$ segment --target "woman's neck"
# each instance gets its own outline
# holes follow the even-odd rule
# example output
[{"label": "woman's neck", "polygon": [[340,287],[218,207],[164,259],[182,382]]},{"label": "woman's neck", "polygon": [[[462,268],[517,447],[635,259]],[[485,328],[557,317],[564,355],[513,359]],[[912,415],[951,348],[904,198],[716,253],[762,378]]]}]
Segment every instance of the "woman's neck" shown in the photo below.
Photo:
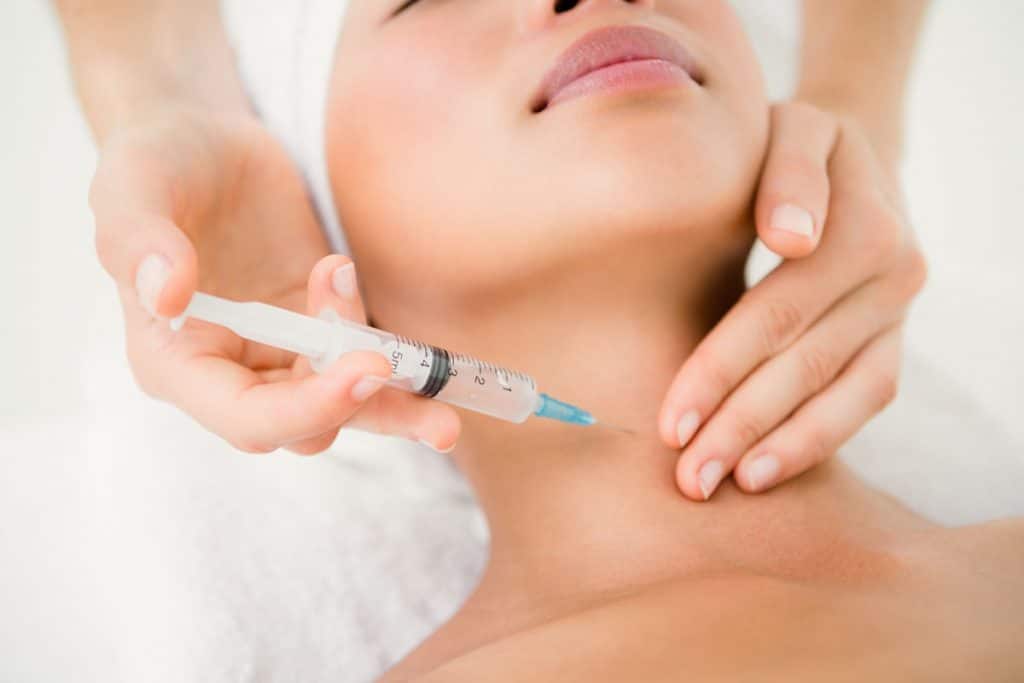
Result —
[{"label": "woman's neck", "polygon": [[[464,415],[464,432],[454,456],[474,487],[487,516],[492,536],[491,570],[523,588],[522,594],[536,596],[549,592],[614,590],[626,580],[657,580],[660,563],[637,563],[636,557],[658,558],[675,570],[695,557],[684,558],[677,515],[690,507],[675,487],[673,474],[678,452],[659,441],[656,419],[671,380],[701,338],[743,290],[742,273],[745,249],[736,249],[726,257],[681,260],[683,250],[668,251],[663,244],[655,253],[610,256],[593,268],[571,270],[545,283],[544,291],[502,303],[501,320],[476,322],[464,343],[468,351],[533,374],[543,391],[592,411],[599,420],[633,431],[627,434],[600,426],[576,427],[537,418],[518,426],[475,415]],[[530,321],[519,334],[514,322]]]},{"label": "woman's neck", "polygon": [[[657,583],[694,576],[745,572],[793,576],[849,574],[873,565],[864,554],[917,521],[860,485],[837,464],[825,465],[794,483],[760,496],[745,496],[727,480],[708,503],[690,502],[675,489],[674,469],[679,453],[659,440],[655,421],[671,379],[705,333],[742,292],[742,250],[730,259],[690,259],[687,270],[658,261],[668,250],[646,255],[647,270],[619,259],[588,272],[576,271],[523,299],[505,303],[494,320],[476,314],[461,322],[455,312],[444,312],[436,329],[422,329],[422,336],[533,374],[543,390],[592,411],[599,419],[635,431],[632,435],[600,427],[574,427],[533,417],[519,426],[463,412],[464,430],[454,457],[473,485],[491,528],[491,557],[480,586],[456,616],[411,659],[408,666],[429,668],[473,647],[539,623]],[[473,317],[473,329],[458,324]]]},{"label": "woman's neck", "polygon": [[[469,351],[532,373],[544,391],[590,410],[601,420],[636,432],[630,435],[599,426],[575,427],[536,418],[518,426],[475,415],[464,415],[464,432],[454,456],[476,491],[491,528],[492,548],[489,578],[505,586],[504,595],[541,596],[591,595],[621,590],[689,572],[717,571],[755,561],[756,539],[737,545],[735,533],[751,533],[756,501],[727,484],[711,504],[689,502],[676,489],[673,472],[680,453],[659,441],[656,418],[671,380],[702,337],[741,293],[744,250],[725,258],[691,259],[673,269],[656,254],[644,254],[647,270],[620,258],[589,270],[577,270],[546,287],[544,296],[533,295],[500,307],[502,320],[477,322],[464,341]],[[756,499],[762,513],[772,510],[766,497]],[[776,499],[779,506],[805,504],[801,501]],[[512,321],[529,320],[521,334]],[[822,502],[822,511],[835,508]]]}]

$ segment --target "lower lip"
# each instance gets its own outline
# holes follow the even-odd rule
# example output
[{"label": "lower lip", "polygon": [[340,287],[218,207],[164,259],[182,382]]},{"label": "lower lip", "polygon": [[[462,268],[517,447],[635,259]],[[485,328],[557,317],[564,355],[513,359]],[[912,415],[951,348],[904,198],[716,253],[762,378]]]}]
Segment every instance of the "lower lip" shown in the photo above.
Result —
[{"label": "lower lip", "polygon": [[685,70],[677,64],[660,59],[646,59],[617,63],[591,72],[571,82],[554,94],[544,109],[581,96],[599,93],[659,89],[696,83]]}]

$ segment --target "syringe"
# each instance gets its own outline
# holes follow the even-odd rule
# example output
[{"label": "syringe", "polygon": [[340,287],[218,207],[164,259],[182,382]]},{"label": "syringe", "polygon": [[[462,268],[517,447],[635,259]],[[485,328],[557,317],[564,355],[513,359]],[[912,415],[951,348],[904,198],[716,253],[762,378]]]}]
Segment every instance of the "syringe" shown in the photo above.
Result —
[{"label": "syringe", "polygon": [[523,423],[531,414],[568,423],[587,426],[597,424],[597,420],[588,412],[538,391],[535,381],[528,375],[481,361],[475,358],[342,319],[331,311],[318,319],[258,302],[234,302],[197,291],[183,314],[172,321],[172,329],[179,330],[187,318],[194,318],[226,327],[241,337],[308,357],[315,371],[323,371],[345,352],[361,350],[377,352],[390,359],[393,375],[386,385],[515,423]]}]

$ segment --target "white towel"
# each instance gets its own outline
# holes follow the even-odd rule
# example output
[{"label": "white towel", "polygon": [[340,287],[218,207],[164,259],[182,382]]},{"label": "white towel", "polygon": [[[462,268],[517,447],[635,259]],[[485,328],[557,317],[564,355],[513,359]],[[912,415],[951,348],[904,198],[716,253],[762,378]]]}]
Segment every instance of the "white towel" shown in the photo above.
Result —
[{"label": "white towel", "polygon": [[229,40],[234,48],[240,72],[253,106],[272,132],[284,145],[304,175],[312,199],[332,249],[340,253],[347,253],[347,243],[339,224],[330,187],[325,148],[326,103],[336,43],[347,7],[347,0],[221,0],[222,15]]}]

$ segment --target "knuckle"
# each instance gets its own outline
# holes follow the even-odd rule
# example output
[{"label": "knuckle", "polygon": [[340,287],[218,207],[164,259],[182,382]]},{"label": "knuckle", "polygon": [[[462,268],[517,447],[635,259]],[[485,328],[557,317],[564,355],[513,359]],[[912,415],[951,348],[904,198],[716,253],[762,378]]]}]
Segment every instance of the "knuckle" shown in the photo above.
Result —
[{"label": "knuckle", "polygon": [[94,236],[94,247],[96,255],[101,265],[108,273],[112,271],[114,267],[114,256],[116,249],[117,240],[113,231],[107,221],[97,215]]},{"label": "knuckle", "polygon": [[326,451],[332,442],[321,439],[320,440],[289,445],[286,449],[300,455],[308,456],[317,455]]},{"label": "knuckle", "polygon": [[773,163],[765,172],[764,179],[758,196],[759,228],[774,228],[775,211],[785,205],[797,205],[803,207],[810,212],[816,228],[821,229],[827,205],[827,200],[829,193],[829,183],[827,173],[824,167],[816,166],[811,159],[797,159],[790,157],[781,162]]},{"label": "knuckle", "polygon": [[767,355],[772,355],[787,346],[800,329],[803,320],[803,316],[798,306],[793,302],[783,299],[773,299],[761,302],[758,323],[758,329],[764,350]]},{"label": "knuckle", "polygon": [[870,390],[870,399],[872,407],[878,412],[884,409],[892,403],[898,395],[899,389],[899,374],[894,370],[881,373],[874,382]]},{"label": "knuckle", "polygon": [[225,437],[231,446],[240,451],[250,454],[266,454],[276,450],[276,447],[265,444],[248,436],[237,435]]},{"label": "knuckle", "polygon": [[327,452],[330,448],[333,442],[333,439],[326,439],[309,447],[305,454],[308,455],[318,455]]},{"label": "knuckle", "polygon": [[831,455],[835,449],[831,439],[826,431],[820,428],[811,428],[805,433],[803,441],[803,454],[808,462],[819,462],[823,461]]},{"label": "knuckle", "polygon": [[905,295],[908,299],[917,295],[924,287],[928,278],[928,263],[922,251],[915,246],[907,250],[901,269]]},{"label": "knuckle", "polygon": [[865,218],[862,247],[866,256],[876,263],[890,261],[900,250],[903,244],[904,236],[904,224],[902,219],[893,209],[879,205],[875,210],[868,213]]},{"label": "knuckle", "polygon": [[788,150],[775,160],[774,168],[776,175],[776,182],[783,181],[789,186],[794,186],[804,189],[811,189],[819,184],[823,184],[825,177],[825,168],[822,162],[795,150]]},{"label": "knuckle", "polygon": [[705,351],[696,359],[703,384],[708,387],[719,396],[725,396],[733,390],[734,381],[726,365],[716,355]]},{"label": "knuckle", "polygon": [[743,444],[747,445],[755,443],[761,439],[767,432],[763,420],[759,419],[755,414],[744,410],[733,412],[731,419],[730,429],[734,437]]},{"label": "knuckle", "polygon": [[111,186],[111,162],[108,154],[102,154],[88,188],[88,204],[94,214],[102,208],[107,188]]},{"label": "knuckle", "polygon": [[836,372],[836,362],[833,354],[821,346],[815,346],[804,350],[798,355],[800,366],[800,374],[803,385],[812,392],[817,391],[828,384]]},{"label": "knuckle", "polygon": [[146,164],[142,163],[141,154],[131,145],[122,140],[113,140],[101,150],[96,169],[90,183],[88,195],[89,206],[95,211],[101,211],[108,207],[118,206],[123,198],[124,185],[146,169]]}]

